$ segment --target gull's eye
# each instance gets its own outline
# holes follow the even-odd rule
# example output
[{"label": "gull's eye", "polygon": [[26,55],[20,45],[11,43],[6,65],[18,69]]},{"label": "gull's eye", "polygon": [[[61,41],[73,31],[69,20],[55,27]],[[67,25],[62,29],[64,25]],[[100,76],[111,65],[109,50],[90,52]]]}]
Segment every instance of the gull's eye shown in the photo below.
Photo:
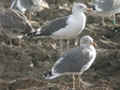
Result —
[{"label": "gull's eye", "polygon": [[83,8],[83,6],[79,6],[79,8]]}]

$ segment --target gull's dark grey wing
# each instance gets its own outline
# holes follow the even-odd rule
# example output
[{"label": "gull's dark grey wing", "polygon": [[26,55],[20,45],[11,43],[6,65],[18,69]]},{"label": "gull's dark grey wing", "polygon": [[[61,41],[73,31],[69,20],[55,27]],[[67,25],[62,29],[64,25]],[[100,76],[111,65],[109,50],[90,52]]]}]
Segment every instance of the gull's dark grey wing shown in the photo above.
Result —
[{"label": "gull's dark grey wing", "polygon": [[56,65],[52,68],[54,68],[54,72],[57,73],[67,73],[76,72],[80,72],[80,71],[84,65],[86,65],[91,59],[90,54],[89,56],[89,52],[85,52],[84,54],[81,50],[83,50],[79,48],[75,48],[73,49],[69,52],[66,54],[61,58],[62,60],[55,62],[58,64],[54,64]]},{"label": "gull's dark grey wing", "polygon": [[50,22],[46,25],[42,27],[41,34],[42,35],[50,35],[55,32],[61,29],[62,28],[63,28],[67,25],[66,21],[67,23],[68,16],[67,16],[60,18]]},{"label": "gull's dark grey wing", "polygon": [[27,33],[26,37],[27,36],[49,36],[53,34],[55,32],[61,29],[62,28],[64,28],[67,24],[67,22],[68,16],[64,16],[66,17],[63,17],[53,20],[49,22],[45,25],[43,25],[40,29],[40,31],[30,32],[32,33]]}]

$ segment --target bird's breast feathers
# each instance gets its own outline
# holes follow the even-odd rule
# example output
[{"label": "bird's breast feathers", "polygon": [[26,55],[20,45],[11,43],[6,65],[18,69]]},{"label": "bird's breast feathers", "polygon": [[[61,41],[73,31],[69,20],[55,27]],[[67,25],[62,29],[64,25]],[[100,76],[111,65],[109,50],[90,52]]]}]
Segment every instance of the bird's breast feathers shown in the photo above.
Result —
[{"label": "bird's breast feathers", "polygon": [[96,51],[94,47],[93,47],[90,49],[83,50],[84,55],[86,53],[87,53],[89,60],[89,62],[83,66],[84,67],[80,70],[82,71],[86,71],[89,67],[90,69],[90,67],[94,61],[96,57]]}]

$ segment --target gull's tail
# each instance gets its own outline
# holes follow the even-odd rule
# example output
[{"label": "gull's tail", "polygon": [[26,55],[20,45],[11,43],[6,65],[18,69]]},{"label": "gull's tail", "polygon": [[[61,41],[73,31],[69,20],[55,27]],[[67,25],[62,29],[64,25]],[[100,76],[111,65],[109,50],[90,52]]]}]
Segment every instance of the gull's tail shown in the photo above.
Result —
[{"label": "gull's tail", "polygon": [[46,73],[43,74],[45,75],[43,75],[45,79],[49,80],[54,79],[62,75],[58,74],[54,74],[50,71]]},{"label": "gull's tail", "polygon": [[27,33],[23,36],[28,37],[30,37],[28,38],[38,36],[42,36],[41,33],[41,28],[39,28],[35,31]]},{"label": "gull's tail", "polygon": [[96,10],[96,6],[94,5],[91,6],[93,10]]}]

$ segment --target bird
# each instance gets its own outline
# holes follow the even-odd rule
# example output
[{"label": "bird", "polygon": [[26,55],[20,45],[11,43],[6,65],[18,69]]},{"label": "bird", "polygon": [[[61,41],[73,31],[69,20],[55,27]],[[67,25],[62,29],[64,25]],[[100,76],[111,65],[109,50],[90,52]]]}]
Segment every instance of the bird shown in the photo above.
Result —
[{"label": "bird", "polygon": [[92,3],[92,5],[94,13],[100,16],[102,16],[102,24],[105,25],[104,18],[105,17],[109,17],[107,16],[111,17],[112,15],[113,19],[113,24],[116,24],[116,18],[115,14],[120,12],[120,0],[94,0]]},{"label": "bird", "polygon": [[[76,38],[84,29],[86,25],[86,14],[85,16],[84,12],[89,11],[89,7],[88,9],[87,6],[85,4],[81,3],[74,3],[72,9],[72,13],[71,15],[58,18],[55,19],[50,21],[46,24],[42,26],[37,30],[34,32],[27,33],[26,36],[32,37],[39,36],[48,36],[56,40],[60,40],[60,47],[63,48],[63,44],[62,40],[64,39],[68,40],[67,43],[68,41],[67,45],[69,49],[69,41],[68,39]],[[62,49],[61,51],[63,51]]]},{"label": "bird", "polygon": [[[27,14],[28,12],[28,17],[31,21],[31,15],[33,12],[40,11],[41,7],[46,8],[48,8],[48,6],[46,5],[42,5],[42,0],[13,0],[11,5],[10,8],[13,9],[14,9],[24,14]],[[45,6],[46,7],[44,7],[44,6]]]},{"label": "bird", "polygon": [[[92,37],[88,35],[84,35],[86,36],[81,37],[80,42],[80,47],[78,48],[73,48],[65,53],[64,54],[64,55],[59,58],[53,66],[51,70],[52,71],[50,71],[46,73],[44,73],[44,75],[45,79],[50,80],[51,80],[64,75],[73,75],[73,88],[75,88],[75,75],[79,75],[81,76],[85,71],[89,69],[92,64],[95,60],[96,56],[96,50],[94,46],[96,45]],[[80,81],[81,81],[80,77],[79,80]]]}]

